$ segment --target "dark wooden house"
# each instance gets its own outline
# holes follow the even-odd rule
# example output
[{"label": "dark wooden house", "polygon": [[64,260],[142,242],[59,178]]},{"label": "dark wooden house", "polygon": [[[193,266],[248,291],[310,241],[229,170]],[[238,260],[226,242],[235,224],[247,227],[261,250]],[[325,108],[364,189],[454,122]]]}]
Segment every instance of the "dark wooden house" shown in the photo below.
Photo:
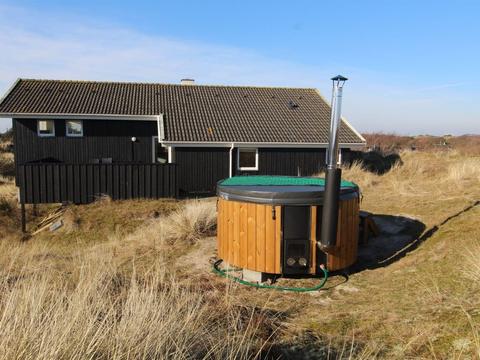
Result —
[{"label": "dark wooden house", "polygon": [[[78,203],[90,202],[100,194],[107,194],[116,199],[143,197],[155,198],[213,192],[218,180],[240,174],[312,175],[320,171],[325,162],[331,108],[315,88],[290,88],[194,85],[193,81],[185,81],[178,85],[166,84],[44,80],[19,79],[0,102],[0,116],[12,118],[14,132],[15,158],[21,201],[25,203],[40,203],[70,201]],[[365,139],[344,119],[340,131],[340,147],[344,158],[352,148],[364,147]]]}]

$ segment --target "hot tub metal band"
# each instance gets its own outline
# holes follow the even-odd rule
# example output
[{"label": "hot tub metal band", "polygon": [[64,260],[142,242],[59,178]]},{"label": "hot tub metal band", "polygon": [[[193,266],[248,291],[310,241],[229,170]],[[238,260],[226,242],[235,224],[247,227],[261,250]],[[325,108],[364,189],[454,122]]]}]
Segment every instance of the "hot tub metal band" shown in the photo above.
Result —
[{"label": "hot tub metal band", "polygon": [[223,261],[223,259],[219,259],[213,264],[212,271],[216,274],[223,277],[233,280],[235,282],[245,285],[258,288],[272,289],[280,291],[303,292],[307,292],[320,290],[324,286],[327,281],[328,277],[328,271],[325,267],[321,267],[323,272],[324,276],[320,284],[313,287],[306,288],[302,287],[287,287],[270,285],[247,281],[235,276],[228,274],[228,272],[233,271],[238,271],[238,269],[229,269],[223,270],[218,267]]}]

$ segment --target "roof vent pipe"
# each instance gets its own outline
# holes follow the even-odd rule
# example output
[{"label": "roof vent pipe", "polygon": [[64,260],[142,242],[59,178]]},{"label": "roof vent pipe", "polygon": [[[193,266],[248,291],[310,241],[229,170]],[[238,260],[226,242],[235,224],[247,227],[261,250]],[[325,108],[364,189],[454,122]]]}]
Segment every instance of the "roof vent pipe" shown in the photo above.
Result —
[{"label": "roof vent pipe", "polygon": [[195,80],[193,79],[181,79],[180,84],[183,85],[193,85],[195,84]]},{"label": "roof vent pipe", "polygon": [[339,205],[339,199],[341,183],[341,170],[338,166],[338,137],[341,120],[341,111],[343,86],[347,78],[340,75],[332,78],[333,83],[329,140],[327,159],[327,166],[325,178],[325,189],[322,216],[322,223],[320,240],[317,244],[321,250],[332,248],[336,245]]}]

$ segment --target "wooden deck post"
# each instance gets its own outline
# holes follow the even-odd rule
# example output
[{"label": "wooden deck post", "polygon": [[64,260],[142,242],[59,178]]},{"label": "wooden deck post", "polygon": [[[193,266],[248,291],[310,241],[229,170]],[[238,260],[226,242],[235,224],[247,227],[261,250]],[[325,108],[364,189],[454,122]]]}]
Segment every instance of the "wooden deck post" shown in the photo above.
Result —
[{"label": "wooden deck post", "polygon": [[26,233],[26,218],[25,203],[23,202],[21,202],[21,221],[22,233]]}]

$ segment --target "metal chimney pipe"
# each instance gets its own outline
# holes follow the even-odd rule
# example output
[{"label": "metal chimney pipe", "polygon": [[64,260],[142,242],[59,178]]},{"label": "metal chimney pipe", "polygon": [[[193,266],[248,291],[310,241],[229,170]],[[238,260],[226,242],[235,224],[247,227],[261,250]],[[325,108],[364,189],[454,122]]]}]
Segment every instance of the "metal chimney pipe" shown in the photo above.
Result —
[{"label": "metal chimney pipe", "polygon": [[327,158],[327,164],[325,180],[325,187],[322,217],[321,237],[319,242],[317,242],[318,247],[322,250],[334,247],[336,243],[338,219],[339,201],[341,182],[341,170],[338,166],[338,137],[341,120],[341,113],[343,86],[347,78],[339,75],[331,79],[333,83],[331,111],[331,117],[329,139],[329,144]]}]

